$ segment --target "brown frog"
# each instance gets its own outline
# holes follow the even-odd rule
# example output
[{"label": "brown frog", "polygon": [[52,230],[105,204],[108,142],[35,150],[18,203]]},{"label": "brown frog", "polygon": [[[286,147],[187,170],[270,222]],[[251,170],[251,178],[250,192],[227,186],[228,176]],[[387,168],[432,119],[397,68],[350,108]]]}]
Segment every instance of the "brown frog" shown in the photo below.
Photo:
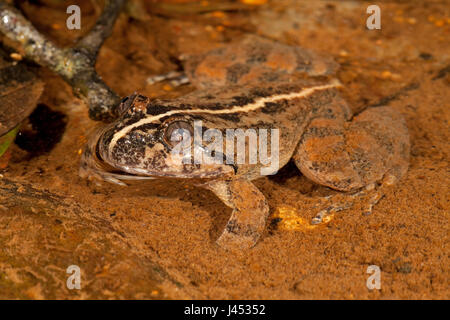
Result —
[{"label": "brown frog", "polygon": [[[126,97],[118,107],[118,119],[93,134],[83,154],[80,174],[120,184],[126,179],[176,178],[189,179],[193,184],[212,190],[232,211],[230,218],[217,242],[221,247],[245,249],[254,246],[264,231],[269,211],[266,199],[251,181],[264,175],[273,174],[292,159],[303,174],[316,183],[344,192],[353,193],[378,183],[395,181],[404,175],[408,168],[410,147],[408,131],[402,116],[387,106],[369,108],[355,116],[340,94],[341,83],[332,77],[338,67],[333,61],[308,50],[283,44],[254,36],[249,36],[238,42],[189,58],[185,64],[185,73],[190,82],[196,86],[197,90],[179,98],[168,100],[152,99],[136,94]],[[249,161],[255,149],[257,159],[270,161]],[[243,137],[240,147],[245,149],[239,157],[239,144],[235,142]],[[270,145],[265,149],[261,149],[261,141]],[[270,153],[270,157],[260,157],[264,152]],[[227,135],[229,129],[234,129],[234,135]]]}]

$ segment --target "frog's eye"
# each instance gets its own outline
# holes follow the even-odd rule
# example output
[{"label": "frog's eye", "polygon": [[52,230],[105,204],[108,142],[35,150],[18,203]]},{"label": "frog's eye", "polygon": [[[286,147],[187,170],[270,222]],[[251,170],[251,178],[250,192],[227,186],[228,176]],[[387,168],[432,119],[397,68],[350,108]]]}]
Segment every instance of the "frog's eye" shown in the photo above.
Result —
[{"label": "frog's eye", "polygon": [[187,122],[183,121],[175,121],[168,125],[164,133],[164,140],[169,146],[173,147],[177,145],[183,141],[183,146],[190,146],[193,135],[193,129],[191,125]]}]

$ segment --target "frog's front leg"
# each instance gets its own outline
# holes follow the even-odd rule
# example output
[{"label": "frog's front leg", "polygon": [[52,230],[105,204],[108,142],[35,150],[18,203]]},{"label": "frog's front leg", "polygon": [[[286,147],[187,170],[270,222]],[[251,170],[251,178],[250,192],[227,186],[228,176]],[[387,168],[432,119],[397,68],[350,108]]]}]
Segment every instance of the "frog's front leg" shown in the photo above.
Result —
[{"label": "frog's front leg", "polygon": [[204,186],[215,193],[226,205],[233,209],[231,216],[217,242],[220,246],[226,249],[247,249],[254,246],[265,229],[266,222],[269,212],[269,208],[266,200],[264,196],[251,181],[241,179],[227,181],[217,181],[211,182]]}]

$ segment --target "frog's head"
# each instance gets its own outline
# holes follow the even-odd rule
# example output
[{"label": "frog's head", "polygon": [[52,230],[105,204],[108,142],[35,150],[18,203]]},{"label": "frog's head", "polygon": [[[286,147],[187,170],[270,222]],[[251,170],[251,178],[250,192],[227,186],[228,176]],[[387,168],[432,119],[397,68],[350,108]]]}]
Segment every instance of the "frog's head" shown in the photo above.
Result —
[{"label": "frog's head", "polygon": [[[223,161],[211,161],[198,163],[195,159],[205,159],[211,155],[211,151],[206,146],[194,144],[194,124],[195,118],[188,111],[180,112],[171,107],[152,102],[146,97],[135,94],[123,99],[117,109],[118,119],[100,130],[91,140],[83,157],[82,166],[87,167],[94,171],[105,170],[108,166],[110,172],[120,179],[129,179],[133,175],[135,180],[137,176],[187,178],[212,178],[234,174],[234,168]],[[105,172],[97,173],[104,178]],[[91,157],[95,157],[95,166]],[[204,154],[203,158],[198,158]],[[98,162],[102,162],[101,167]]]}]

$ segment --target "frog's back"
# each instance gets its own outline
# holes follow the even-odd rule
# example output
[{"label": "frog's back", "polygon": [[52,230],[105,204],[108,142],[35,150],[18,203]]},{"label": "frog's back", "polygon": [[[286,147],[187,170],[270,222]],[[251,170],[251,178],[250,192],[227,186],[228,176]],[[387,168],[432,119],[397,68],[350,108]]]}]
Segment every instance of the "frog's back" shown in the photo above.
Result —
[{"label": "frog's back", "polygon": [[302,77],[330,76],[336,72],[338,65],[330,58],[306,49],[295,46],[291,46],[253,35],[249,35],[240,41],[226,45],[202,54],[190,57],[185,66],[185,71],[191,83],[200,89],[257,83],[276,83],[291,78]]},{"label": "frog's back", "polygon": [[[340,83],[336,81],[321,80],[305,81],[288,82],[248,87],[232,86],[199,90],[175,100],[155,100],[148,105],[147,113],[154,113],[161,123],[170,118],[177,117],[184,119],[201,121],[203,129],[217,129],[224,133],[228,129],[256,130],[257,132],[261,129],[279,129],[279,150],[281,161],[287,162],[291,156],[303,133],[312,118],[332,108],[340,111],[334,113],[344,114],[341,110],[347,111],[347,106],[338,93]],[[164,114],[161,110],[168,110]]]}]

